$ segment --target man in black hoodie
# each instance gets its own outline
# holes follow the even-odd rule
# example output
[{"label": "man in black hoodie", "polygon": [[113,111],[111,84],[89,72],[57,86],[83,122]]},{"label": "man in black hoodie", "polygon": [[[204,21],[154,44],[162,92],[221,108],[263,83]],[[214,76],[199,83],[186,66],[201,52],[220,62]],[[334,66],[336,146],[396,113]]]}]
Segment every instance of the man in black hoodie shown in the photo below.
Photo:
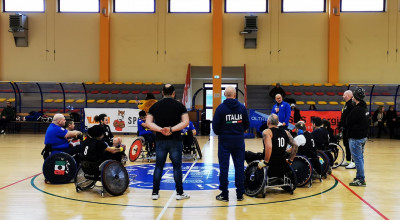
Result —
[{"label": "man in black hoodie", "polygon": [[350,113],[347,118],[348,133],[350,150],[357,169],[356,176],[353,182],[349,183],[350,186],[366,186],[364,170],[364,156],[363,158],[364,147],[367,140],[368,129],[369,127],[368,121],[368,117],[369,113],[367,109],[367,106],[364,100],[365,94],[365,90],[359,87],[357,87],[353,94],[353,105],[355,105],[354,109]]},{"label": "man in black hoodie", "polygon": [[220,174],[219,178],[220,184],[219,188],[222,193],[215,197],[217,200],[226,202],[229,201],[228,181],[228,177],[230,154],[232,157],[235,169],[235,182],[237,198],[238,201],[242,201],[244,192],[244,168],[245,150],[244,133],[249,127],[249,118],[245,106],[236,99],[236,91],[234,87],[228,86],[225,91],[226,100],[217,107],[213,118],[212,127],[215,134],[219,135],[218,140],[218,155],[220,170]]}]

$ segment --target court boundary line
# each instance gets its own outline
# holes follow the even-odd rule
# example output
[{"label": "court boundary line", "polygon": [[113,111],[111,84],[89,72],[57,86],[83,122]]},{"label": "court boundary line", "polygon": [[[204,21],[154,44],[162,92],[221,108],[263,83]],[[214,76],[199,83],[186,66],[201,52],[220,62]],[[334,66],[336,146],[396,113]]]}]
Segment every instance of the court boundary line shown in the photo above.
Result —
[{"label": "court boundary line", "polygon": [[335,176],[332,173],[331,175],[334,179],[340,183],[354,195],[362,201],[362,202],[368,206],[384,219],[387,220],[389,220],[389,218],[388,218],[384,215],[378,210],[369,203],[354,191],[348,186]]},{"label": "court boundary line", "polygon": [[[335,178],[335,183],[329,188],[321,192],[306,196],[290,199],[276,201],[259,203],[241,204],[223,205],[201,206],[172,206],[167,208],[221,208],[238,207],[251,206],[262,205],[280,203],[294,201],[309,198],[316,196],[321,195],[330,191],[335,188],[338,184],[338,180],[336,179]],[[38,188],[35,184],[34,182],[37,177],[38,176],[34,176],[31,180],[31,186],[40,192],[44,193],[48,195],[64,199],[80,202],[84,202],[94,204],[107,205],[118,206],[129,207],[150,208],[164,208],[164,206],[153,206],[141,205],[121,204],[111,203],[99,202],[84,200],[76,199],[58,195],[48,192]]]},{"label": "court boundary line", "polygon": [[27,177],[23,179],[10,184],[0,188],[0,190],[4,189],[17,184],[24,181],[39,175],[43,173],[39,173],[34,175],[33,175],[29,177]]}]

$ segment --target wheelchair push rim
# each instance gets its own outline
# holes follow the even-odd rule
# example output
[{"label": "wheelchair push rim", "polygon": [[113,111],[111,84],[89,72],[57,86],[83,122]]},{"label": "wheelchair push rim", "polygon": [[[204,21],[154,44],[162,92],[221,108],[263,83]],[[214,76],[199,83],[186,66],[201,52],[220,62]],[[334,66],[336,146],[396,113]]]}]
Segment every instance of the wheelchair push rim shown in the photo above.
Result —
[{"label": "wheelchair push rim", "polygon": [[329,146],[331,150],[331,152],[333,156],[334,161],[333,162],[333,168],[336,168],[340,166],[344,162],[345,158],[345,153],[343,147],[341,145],[333,143],[330,143]]},{"label": "wheelchair push rim", "polygon": [[66,153],[62,152],[51,155],[44,161],[42,169],[44,177],[49,181],[54,184],[62,184],[69,183],[75,176],[77,169],[76,161],[75,160],[72,156]]},{"label": "wheelchair push rim", "polygon": [[267,181],[267,168],[265,167],[261,169],[258,168],[258,163],[260,162],[256,160],[256,161],[251,162],[248,166],[245,171],[245,184],[244,182],[245,188],[245,194],[249,196],[255,196],[260,193],[263,193],[265,185],[266,185]]},{"label": "wheelchair push rim", "polygon": [[301,155],[297,155],[294,159],[293,163],[291,165],[296,175],[297,179],[297,186],[300,187],[305,185],[311,181],[313,172],[313,168],[311,163],[306,157]]},{"label": "wheelchair push rim", "polygon": [[101,181],[103,186],[108,193],[115,196],[121,195],[125,192],[129,185],[129,177],[127,172],[125,168],[120,162],[116,161],[109,161],[102,167],[101,176]]},{"label": "wheelchair push rim", "polygon": [[136,161],[139,156],[140,156],[143,146],[143,140],[139,138],[136,138],[132,143],[129,152],[129,160],[132,162]]}]

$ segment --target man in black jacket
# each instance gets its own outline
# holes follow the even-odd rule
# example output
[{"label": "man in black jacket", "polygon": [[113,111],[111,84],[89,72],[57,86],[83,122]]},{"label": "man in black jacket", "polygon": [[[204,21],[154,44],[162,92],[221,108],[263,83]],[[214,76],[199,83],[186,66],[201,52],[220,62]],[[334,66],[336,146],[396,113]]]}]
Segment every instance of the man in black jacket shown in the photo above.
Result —
[{"label": "man in black jacket", "polygon": [[359,87],[353,92],[353,97],[352,99],[355,106],[348,116],[346,122],[348,126],[348,133],[350,150],[357,169],[356,176],[355,180],[348,185],[353,186],[366,186],[364,170],[364,159],[363,155],[364,151],[364,147],[367,140],[368,129],[369,127],[368,121],[368,117],[369,113],[367,109],[367,106],[364,100],[365,94],[365,90]]},{"label": "man in black jacket", "polygon": [[0,122],[0,134],[5,134],[5,132],[6,126],[9,121],[15,120],[15,117],[16,111],[14,107],[12,107],[11,102],[7,101],[7,105],[3,110],[1,113]]},{"label": "man in black jacket", "polygon": [[341,119],[339,123],[339,127],[342,131],[343,137],[343,145],[345,146],[346,154],[346,161],[340,166],[345,166],[347,170],[348,169],[354,169],[355,167],[354,161],[353,163],[351,159],[351,154],[349,146],[349,142],[347,134],[348,126],[346,123],[347,118],[350,113],[354,107],[352,103],[353,92],[350,90],[346,90],[343,95],[343,99],[345,102],[344,106],[343,106],[341,115]]}]

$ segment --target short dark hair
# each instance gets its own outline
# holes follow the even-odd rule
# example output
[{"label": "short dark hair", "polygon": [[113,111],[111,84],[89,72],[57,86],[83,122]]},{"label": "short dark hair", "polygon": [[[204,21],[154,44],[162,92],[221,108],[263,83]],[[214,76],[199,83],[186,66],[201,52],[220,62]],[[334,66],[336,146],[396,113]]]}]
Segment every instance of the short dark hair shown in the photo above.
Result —
[{"label": "short dark hair", "polygon": [[65,123],[65,124],[64,128],[68,128],[69,125],[73,123],[74,123],[74,121],[70,119],[67,119]]},{"label": "short dark hair", "polygon": [[325,128],[330,128],[331,126],[331,124],[329,120],[325,119],[324,120],[323,118],[322,123]]},{"label": "short dark hair", "polygon": [[104,119],[108,116],[107,115],[103,113],[104,114],[97,115],[94,117],[94,121],[96,122],[100,122],[105,120]]},{"label": "short dark hair", "polygon": [[174,86],[171,84],[165,84],[163,88],[163,94],[166,95],[172,95],[175,90]]},{"label": "short dark hair", "polygon": [[156,99],[153,93],[147,93],[146,96],[145,100],[154,99]]},{"label": "short dark hair", "polygon": [[146,116],[146,112],[143,110],[139,112],[139,117],[143,117]]},{"label": "short dark hair", "polygon": [[312,117],[312,123],[314,123],[317,127],[318,125],[318,127],[322,125],[322,119],[319,117]]}]

